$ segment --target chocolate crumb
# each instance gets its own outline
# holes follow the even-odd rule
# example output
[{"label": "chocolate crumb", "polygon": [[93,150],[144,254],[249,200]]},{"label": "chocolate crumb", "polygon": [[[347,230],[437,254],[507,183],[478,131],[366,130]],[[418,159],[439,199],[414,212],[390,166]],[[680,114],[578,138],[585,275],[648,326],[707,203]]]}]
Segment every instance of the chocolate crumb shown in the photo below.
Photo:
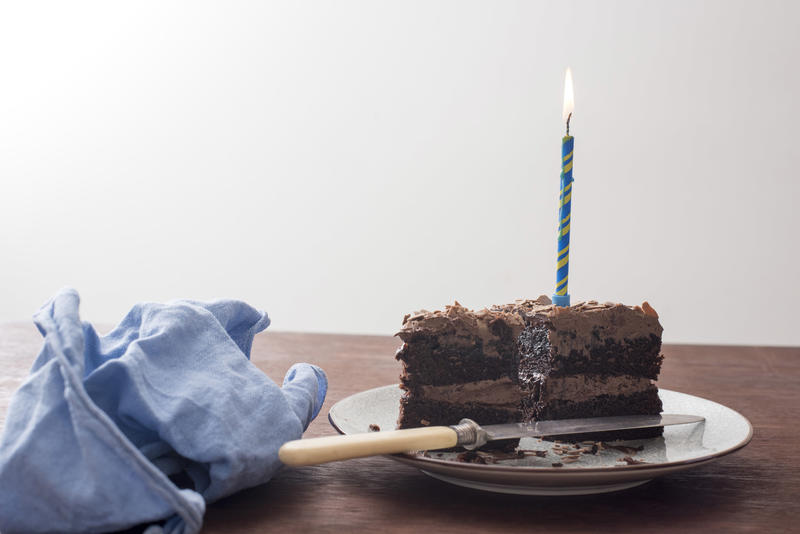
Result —
[{"label": "chocolate crumb", "polygon": [[369,431],[373,432],[377,432],[380,431],[380,426],[374,423],[369,425]]},{"label": "chocolate crumb", "polygon": [[457,455],[456,459],[460,462],[469,463],[486,464],[485,458],[479,455],[478,455],[476,451],[467,451]]},{"label": "chocolate crumb", "polygon": [[644,445],[637,447],[632,447],[620,445],[609,445],[608,448],[614,449],[619,451],[627,455],[631,455],[637,453],[635,452],[640,452],[644,449]]},{"label": "chocolate crumb", "polygon": [[523,451],[519,451],[526,455],[541,457],[542,458],[546,456],[547,452],[548,451],[542,450],[525,450]]},{"label": "chocolate crumb", "polygon": [[509,451],[495,450],[490,452],[478,450],[474,453],[485,460],[485,463],[497,463],[498,461],[514,459],[525,457],[523,451]]},{"label": "chocolate crumb", "polygon": [[627,463],[629,465],[646,464],[647,462],[641,460],[637,460],[629,456],[626,456],[622,458],[617,460],[618,461],[623,461]]},{"label": "chocolate crumb", "polygon": [[481,451],[476,451],[477,456],[482,459],[484,464],[492,464],[496,463],[498,459],[506,459],[504,458],[500,458],[495,456],[494,454]]},{"label": "chocolate crumb", "polygon": [[559,462],[551,463],[552,467],[563,467],[563,464]]}]

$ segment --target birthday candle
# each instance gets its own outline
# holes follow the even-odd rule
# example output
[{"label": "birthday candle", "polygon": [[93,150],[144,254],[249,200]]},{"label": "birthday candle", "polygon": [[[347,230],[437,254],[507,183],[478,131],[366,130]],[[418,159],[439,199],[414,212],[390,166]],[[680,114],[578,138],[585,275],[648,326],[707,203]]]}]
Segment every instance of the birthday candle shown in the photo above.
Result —
[{"label": "birthday candle", "polygon": [[565,83],[563,117],[566,122],[566,134],[562,140],[562,151],[560,183],[559,220],[557,239],[557,271],[556,290],[552,299],[554,305],[561,306],[570,306],[570,297],[568,291],[569,247],[571,212],[571,204],[573,177],[572,178],[574,137],[569,135],[569,126],[574,107],[574,97],[571,70],[567,69]]}]

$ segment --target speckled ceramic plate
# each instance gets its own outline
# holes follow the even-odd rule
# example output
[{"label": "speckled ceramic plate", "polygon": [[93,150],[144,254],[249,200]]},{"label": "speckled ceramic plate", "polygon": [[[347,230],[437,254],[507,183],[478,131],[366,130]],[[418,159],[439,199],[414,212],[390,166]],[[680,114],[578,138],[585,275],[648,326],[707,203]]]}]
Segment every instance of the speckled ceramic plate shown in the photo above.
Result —
[{"label": "speckled ceramic plate", "polygon": [[[457,461],[458,453],[433,451],[391,455],[393,459],[418,468],[427,475],[456,485],[494,492],[539,495],[574,495],[610,492],[641,485],[656,477],[702,465],[744,447],[752,438],[752,427],[748,420],[737,412],[712,401],[677,392],[661,389],[660,393],[665,413],[695,414],[705,417],[705,423],[666,427],[663,437],[644,440],[605,443],[605,448],[594,454],[588,451],[577,455],[578,460],[570,461],[554,447],[554,443],[531,438],[521,440],[519,448],[525,456],[493,455],[486,464]],[[344,434],[366,432],[371,424],[377,424],[382,429],[394,429],[398,416],[401,391],[396,384],[361,392],[341,400],[331,408],[328,417],[335,429]],[[553,463],[561,463],[562,467],[554,467]]]}]

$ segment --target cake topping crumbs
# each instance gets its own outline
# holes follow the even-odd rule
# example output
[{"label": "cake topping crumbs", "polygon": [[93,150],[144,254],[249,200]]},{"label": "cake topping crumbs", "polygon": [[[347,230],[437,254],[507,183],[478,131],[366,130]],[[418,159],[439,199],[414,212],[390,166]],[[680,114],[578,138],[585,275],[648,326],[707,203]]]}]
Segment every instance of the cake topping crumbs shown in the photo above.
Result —
[{"label": "cake topping crumbs", "polygon": [[369,431],[372,432],[376,432],[380,431],[380,426],[374,423],[369,425]]},{"label": "cake topping crumbs", "polygon": [[548,451],[542,450],[521,450],[520,452],[524,454],[522,455],[529,456],[535,456],[540,457],[542,458],[546,456],[547,452]]},{"label": "cake topping crumbs", "polygon": [[622,458],[617,460],[617,461],[621,462],[625,462],[629,465],[646,464],[647,462],[640,460],[635,459],[629,456],[626,456]]},{"label": "cake topping crumbs", "polygon": [[421,425],[425,426],[429,426],[431,424],[430,421],[429,421],[425,419],[421,419],[420,422]]},{"label": "cake topping crumbs", "polygon": [[556,462],[551,464],[553,468],[554,467],[563,467],[563,464],[560,462]]},{"label": "cake topping crumbs", "polygon": [[579,459],[579,457],[569,457],[562,459],[562,462],[565,463],[573,463],[578,461]]},{"label": "cake topping crumbs", "polygon": [[642,303],[641,307],[645,314],[653,317],[657,319],[659,318],[658,314],[650,304],[646,301]]},{"label": "cake topping crumbs", "polygon": [[410,314],[405,314],[403,318],[402,324],[405,325],[409,318],[410,318],[411,314],[409,313]]},{"label": "cake topping crumbs", "polygon": [[476,451],[467,451],[459,454],[456,458],[459,462],[469,463],[486,464],[486,461],[484,457],[479,455]]},{"label": "cake topping crumbs", "polygon": [[637,447],[632,447],[620,445],[609,445],[608,448],[614,449],[619,451],[625,454],[630,455],[637,453],[635,452],[640,452],[644,449],[644,445]]}]

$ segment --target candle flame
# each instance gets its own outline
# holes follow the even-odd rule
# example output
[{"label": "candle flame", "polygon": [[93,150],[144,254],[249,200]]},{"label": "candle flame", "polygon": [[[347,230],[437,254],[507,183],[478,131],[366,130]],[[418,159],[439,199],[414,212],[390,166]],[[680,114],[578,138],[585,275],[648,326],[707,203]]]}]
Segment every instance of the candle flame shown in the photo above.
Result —
[{"label": "candle flame", "polygon": [[574,94],[572,74],[570,68],[567,68],[565,76],[563,110],[562,119],[566,122],[569,117],[574,111]]}]

